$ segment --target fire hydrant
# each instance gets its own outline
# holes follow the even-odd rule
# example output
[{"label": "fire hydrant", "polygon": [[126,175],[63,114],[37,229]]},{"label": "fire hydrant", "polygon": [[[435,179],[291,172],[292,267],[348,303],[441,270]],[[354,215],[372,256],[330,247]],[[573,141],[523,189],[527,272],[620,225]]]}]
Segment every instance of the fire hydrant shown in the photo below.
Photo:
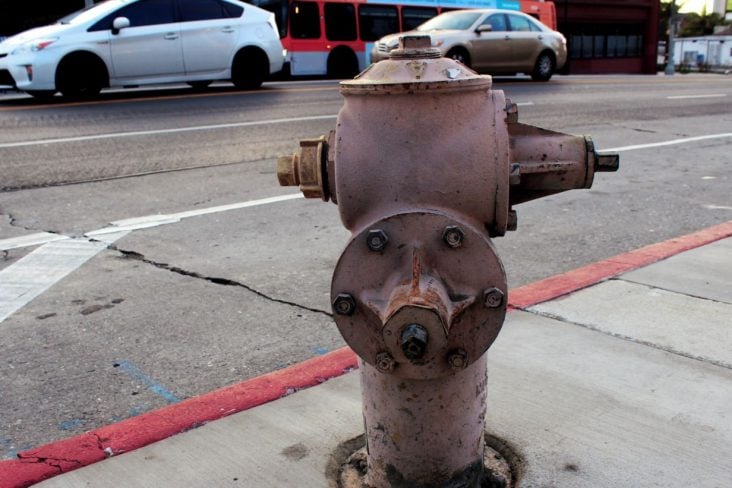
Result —
[{"label": "fire hydrant", "polygon": [[590,138],[548,131],[519,123],[516,105],[507,100],[502,91],[491,89],[491,77],[478,75],[458,62],[440,56],[427,36],[405,36],[391,58],[372,65],[355,79],[339,84],[344,100],[334,131],[318,139],[301,141],[299,153],[278,159],[278,177],[281,185],[299,185],[305,196],[337,203],[343,224],[353,233],[333,272],[331,295],[335,321],[346,342],[359,355],[366,443],[366,465],[353,484],[365,487],[481,487],[484,466],[487,365],[487,350],[501,329],[507,309],[507,280],[491,239],[516,228],[515,204],[575,188],[590,188],[596,171],[615,171],[619,167],[617,154],[597,155]]}]

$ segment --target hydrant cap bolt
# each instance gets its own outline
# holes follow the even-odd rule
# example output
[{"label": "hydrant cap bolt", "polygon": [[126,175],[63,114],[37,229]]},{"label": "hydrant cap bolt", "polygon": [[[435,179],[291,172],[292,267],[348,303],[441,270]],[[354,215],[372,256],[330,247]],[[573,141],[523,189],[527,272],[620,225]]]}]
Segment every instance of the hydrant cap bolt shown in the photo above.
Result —
[{"label": "hydrant cap bolt", "polygon": [[375,362],[375,368],[382,373],[389,373],[393,371],[395,366],[395,362],[392,356],[387,352],[381,352],[376,355]]},{"label": "hydrant cap bolt", "polygon": [[402,331],[400,338],[400,345],[403,352],[410,361],[420,360],[425,355],[428,343],[428,332],[422,325],[416,324],[408,324]]},{"label": "hydrant cap bolt", "polygon": [[462,370],[467,366],[468,362],[467,358],[467,354],[463,349],[459,349],[451,352],[448,356],[448,363],[453,370]]},{"label": "hydrant cap bolt", "polygon": [[456,226],[447,226],[443,234],[443,240],[449,247],[454,248],[458,248],[462,246],[464,238],[464,233],[460,227]]},{"label": "hydrant cap bolt", "polygon": [[368,232],[367,237],[367,243],[368,247],[371,251],[378,252],[383,250],[386,246],[388,242],[388,236],[383,230],[379,229],[373,229]]},{"label": "hydrant cap bolt", "polygon": [[485,290],[484,295],[484,303],[486,307],[491,308],[496,308],[500,307],[503,303],[504,299],[504,293],[500,289],[493,287]]},{"label": "hydrant cap bolt", "polygon": [[351,295],[347,294],[339,294],[336,298],[333,303],[333,308],[335,312],[339,315],[343,315],[350,316],[355,312],[356,304],[354,299]]}]

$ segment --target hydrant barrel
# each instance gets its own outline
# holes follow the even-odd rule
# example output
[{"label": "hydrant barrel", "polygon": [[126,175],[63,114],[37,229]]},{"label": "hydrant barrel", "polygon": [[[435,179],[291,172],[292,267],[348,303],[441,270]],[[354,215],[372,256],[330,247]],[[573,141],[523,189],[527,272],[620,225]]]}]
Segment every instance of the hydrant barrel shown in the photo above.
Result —
[{"label": "hydrant barrel", "polygon": [[478,75],[453,59],[440,58],[427,36],[405,36],[391,58],[372,65],[355,79],[340,83],[344,103],[330,136],[301,142],[300,152],[278,160],[278,177],[282,185],[297,185],[306,196],[337,202],[342,223],[353,233],[334,270],[330,291],[335,321],[346,342],[359,355],[366,443],[364,467],[343,488],[443,487],[478,488],[483,483],[484,463],[487,366],[486,352],[502,328],[509,295],[505,272],[491,239],[516,228],[515,204],[574,188],[589,188],[596,172],[617,170],[617,155],[596,153],[592,139],[549,131],[518,123],[518,107],[491,86],[491,77]]}]

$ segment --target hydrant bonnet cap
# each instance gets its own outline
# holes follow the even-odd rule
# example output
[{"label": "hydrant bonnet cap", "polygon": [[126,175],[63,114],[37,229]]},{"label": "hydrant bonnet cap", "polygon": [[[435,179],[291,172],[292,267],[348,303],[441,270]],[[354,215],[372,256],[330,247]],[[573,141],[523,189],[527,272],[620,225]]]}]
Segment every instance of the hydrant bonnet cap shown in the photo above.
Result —
[{"label": "hydrant bonnet cap", "polygon": [[354,79],[340,82],[341,92],[345,94],[371,93],[401,91],[410,91],[428,89],[490,89],[493,79],[486,75],[479,75],[464,65],[450,58],[439,57],[439,51],[431,47],[430,36],[404,36],[400,41],[400,48],[394,51],[390,59],[386,59],[371,65]]}]

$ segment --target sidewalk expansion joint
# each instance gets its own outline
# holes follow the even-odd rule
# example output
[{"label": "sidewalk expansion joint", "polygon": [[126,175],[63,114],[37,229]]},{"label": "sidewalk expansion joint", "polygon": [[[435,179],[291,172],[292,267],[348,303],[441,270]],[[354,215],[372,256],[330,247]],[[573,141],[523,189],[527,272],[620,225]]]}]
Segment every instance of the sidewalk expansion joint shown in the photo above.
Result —
[{"label": "sidewalk expansion joint", "polygon": [[558,321],[564,323],[584,328],[605,335],[618,339],[659,350],[667,353],[723,368],[732,370],[732,364],[707,357],[694,355],[668,346],[663,346],[652,342],[639,339],[633,337],[604,330],[593,325],[572,321],[558,315],[550,313],[527,309],[519,309],[525,312],[538,316]]},{"label": "sidewalk expansion joint", "polygon": [[273,297],[266,294],[244,283],[234,280],[220,277],[206,276],[194,271],[186,270],[166,263],[154,261],[137,252],[118,248],[116,245],[110,245],[106,248],[117,252],[127,259],[132,259],[155,267],[161,269],[187,277],[203,280],[216,285],[230,286],[242,288],[264,299],[272,302],[286,305],[311,312],[322,314],[332,318],[332,313],[319,309],[310,307],[286,300]]},{"label": "sidewalk expansion joint", "polygon": [[731,303],[707,297],[686,293],[676,290],[662,287],[628,279],[624,277],[614,277],[607,280],[610,281],[620,281],[644,287],[650,290],[660,290],[667,293],[678,295],[705,301],[717,304],[732,305]]}]

